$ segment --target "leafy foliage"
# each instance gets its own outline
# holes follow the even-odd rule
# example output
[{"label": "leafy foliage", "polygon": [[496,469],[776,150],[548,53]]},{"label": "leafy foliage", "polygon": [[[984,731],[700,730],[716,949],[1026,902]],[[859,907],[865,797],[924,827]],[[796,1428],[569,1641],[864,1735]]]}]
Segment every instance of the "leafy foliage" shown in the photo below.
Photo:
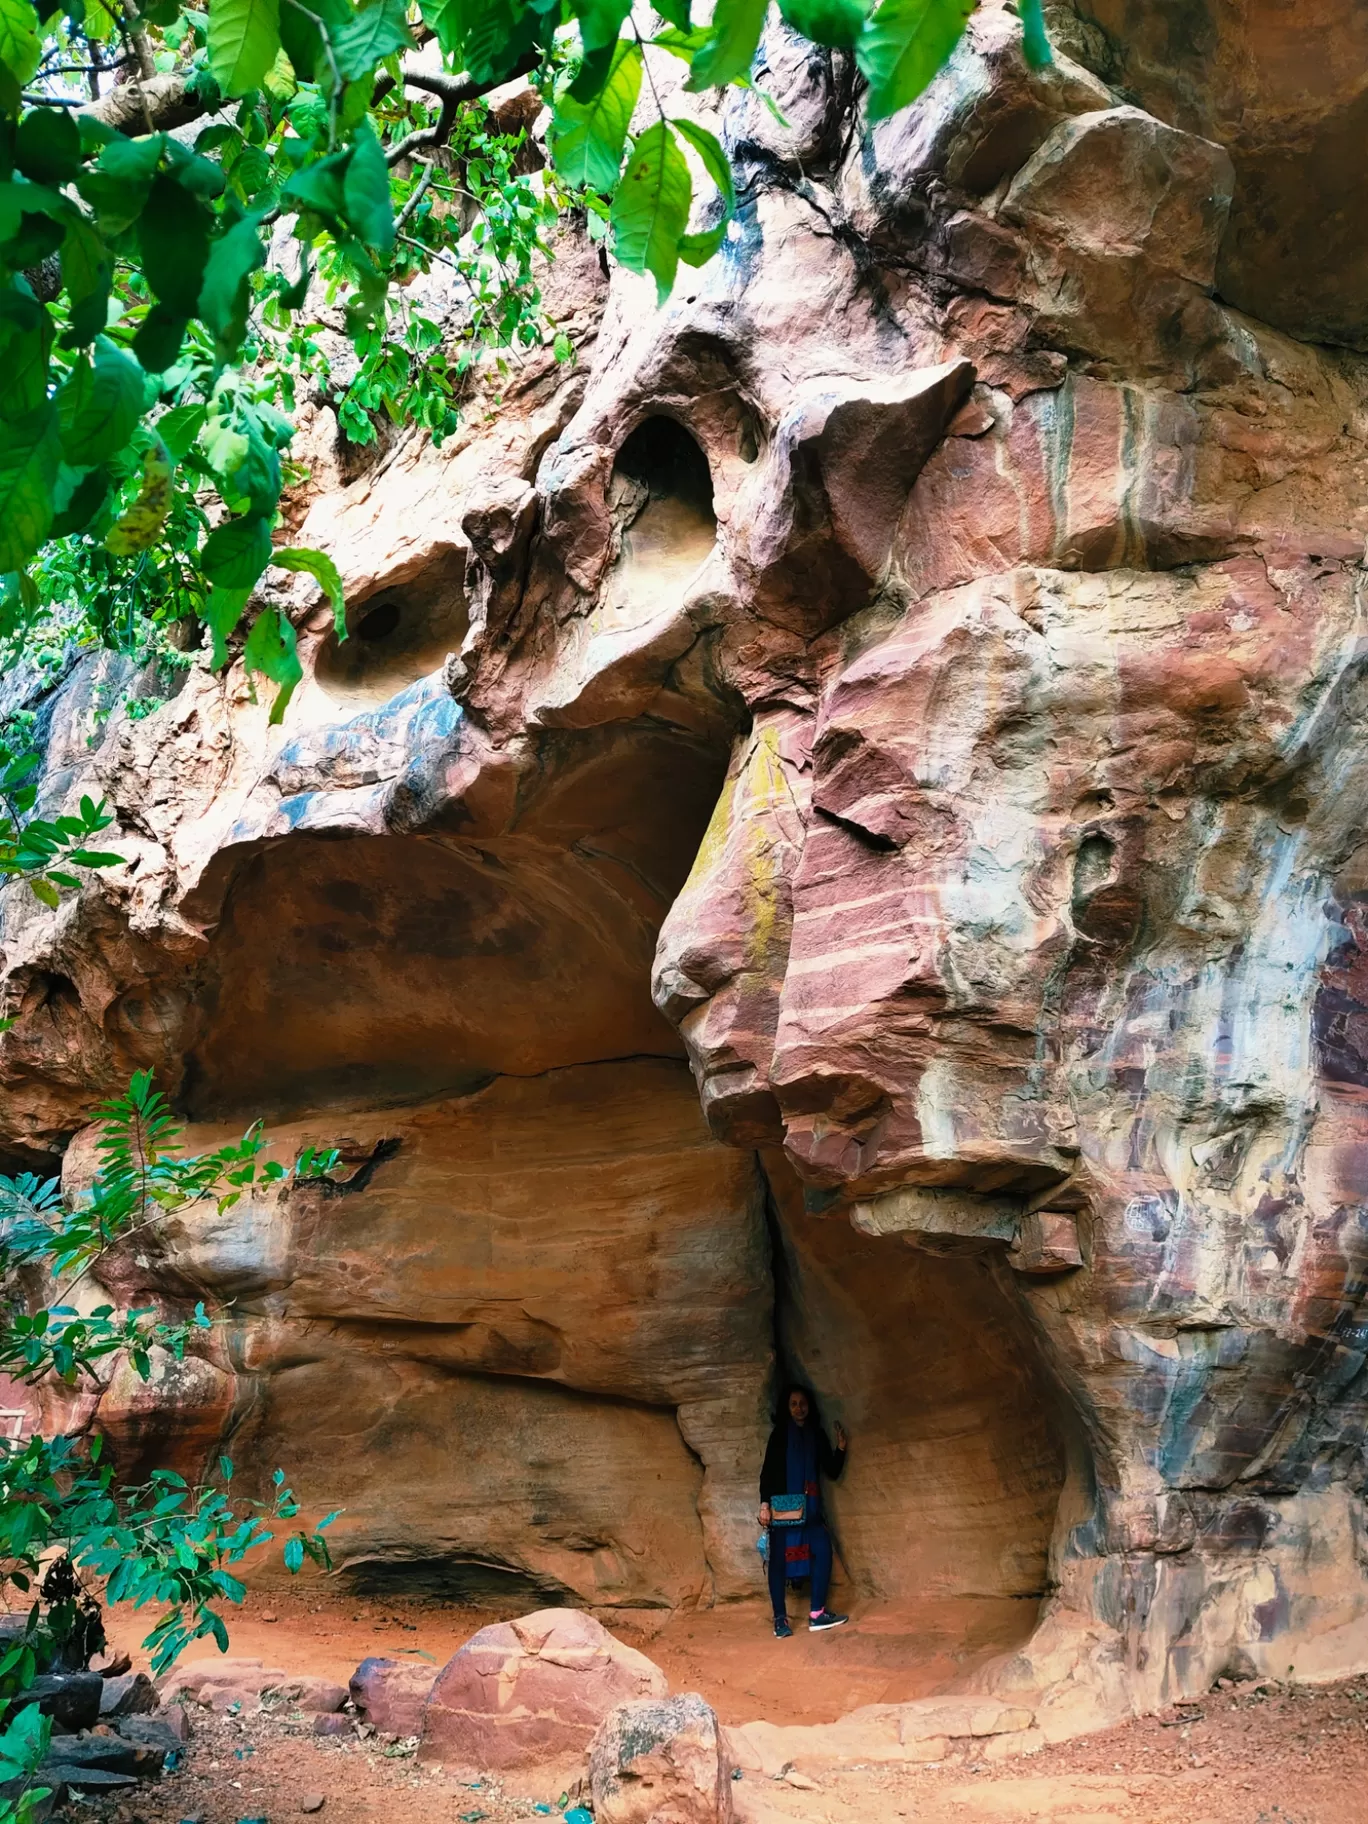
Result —
[{"label": "leafy foliage", "polygon": [[[191,1642],[209,1635],[226,1651],[229,1639],[221,1607],[242,1601],[245,1590],[230,1568],[271,1542],[280,1523],[291,1524],[282,1557],[293,1574],[307,1561],[329,1565],[324,1533],[336,1514],[309,1528],[297,1525],[301,1504],[278,1470],[268,1500],[230,1500],[233,1463],[219,1459],[219,1484],[194,1485],[162,1468],[137,1486],[122,1486],[97,1434],[0,1440],[0,1582],[30,1603],[25,1630],[0,1654],[0,1713],[45,1669],[81,1665],[103,1638],[98,1601],[163,1608],[146,1639],[154,1671],[164,1670]],[[189,1338],[211,1325],[202,1303],[188,1321],[168,1324],[151,1311],[118,1312],[108,1304],[82,1314],[69,1299],[109,1251],[205,1199],[225,1211],[253,1185],[281,1186],[326,1175],[337,1155],[305,1149],[291,1167],[260,1158],[267,1144],[259,1122],[235,1142],[200,1156],[183,1155],[180,1129],[146,1071],[100,1110],[97,1176],[85,1197],[68,1201],[56,1180],[0,1177],[0,1269],[8,1294],[0,1326],[0,1369],[29,1383],[55,1376],[74,1385],[116,1351],[145,1379],[152,1373],[154,1349],[182,1358]],[[35,1782],[47,1743],[47,1723],[32,1704],[13,1712],[0,1739],[0,1779],[28,1782],[16,1799],[0,1802],[0,1824],[28,1817],[42,1790]],[[34,1311],[26,1291],[37,1279],[61,1283],[60,1300]]]}]

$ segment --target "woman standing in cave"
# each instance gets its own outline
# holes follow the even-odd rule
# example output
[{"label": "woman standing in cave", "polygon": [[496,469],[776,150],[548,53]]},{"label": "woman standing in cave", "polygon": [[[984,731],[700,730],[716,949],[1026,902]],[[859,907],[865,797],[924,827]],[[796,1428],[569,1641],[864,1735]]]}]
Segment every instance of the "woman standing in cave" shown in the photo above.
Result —
[{"label": "woman standing in cave", "polygon": [[793,1635],[786,1614],[787,1580],[810,1577],[810,1630],[821,1631],[843,1625],[849,1617],[831,1612],[825,1607],[832,1566],[831,1538],[822,1513],[820,1477],[839,1480],[846,1461],[847,1437],[842,1425],[836,1423],[834,1451],[822,1429],[813,1392],[803,1385],[790,1384],[781,1399],[761,1470],[759,1523],[768,1529],[768,1578],[776,1639]]}]

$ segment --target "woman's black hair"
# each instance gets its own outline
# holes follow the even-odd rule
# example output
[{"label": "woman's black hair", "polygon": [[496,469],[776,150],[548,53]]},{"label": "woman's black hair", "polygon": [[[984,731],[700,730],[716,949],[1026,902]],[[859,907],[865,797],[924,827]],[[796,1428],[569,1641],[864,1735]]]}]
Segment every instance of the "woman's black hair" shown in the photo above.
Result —
[{"label": "woman's black hair", "polygon": [[802,1393],[808,1401],[810,1421],[821,1427],[821,1418],[817,1399],[812,1389],[807,1384],[793,1380],[783,1383],[775,1413],[775,1424],[782,1424],[788,1421],[789,1414],[788,1406],[790,1395],[796,1392]]}]

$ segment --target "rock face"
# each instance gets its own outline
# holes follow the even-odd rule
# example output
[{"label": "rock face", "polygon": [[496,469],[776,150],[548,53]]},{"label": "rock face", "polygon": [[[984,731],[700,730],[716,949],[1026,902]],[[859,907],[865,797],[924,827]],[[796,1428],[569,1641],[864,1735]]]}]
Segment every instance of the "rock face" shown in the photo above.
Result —
[{"label": "rock face", "polygon": [[111,801],[126,862],[53,911],[4,894],[0,1138],[11,1160],[89,1175],[91,1110],[134,1067],[154,1067],[202,1145],[260,1114],[279,1147],[337,1146],[333,1183],[190,1215],[105,1274],[117,1296],[182,1314],[203,1296],[229,1312],[200,1354],[141,1383],[121,1370],[64,1409],[71,1426],[99,1424],[125,1462],[206,1463],[223,1444],[260,1481],[278,1461],[338,1522],[339,1561],[354,1583],[663,1608],[759,1593],[751,1519],[777,1343],[858,1439],[832,1508],[849,1580],[874,1603],[914,1610],[919,1592],[1009,1599],[1040,1619],[987,1698],[1040,1740],[1249,1671],[1321,1676],[1368,1666],[1364,1433],[1368,1425],[1368,851],[1363,548],[1368,525],[1368,373],[1354,201],[1364,65],[1348,0],[1296,11],[1248,0],[1172,30],[1178,6],[1051,8],[1061,54],[1029,71],[1015,14],[991,0],[919,105],[868,130],[845,63],[768,27],[762,63],[787,125],[737,94],[722,118],[747,199],[730,244],[665,306],[568,237],[547,281],[580,351],[576,372],[539,359],[439,453],[414,436],[312,504],[294,539],[330,548],[345,572],[352,639],[340,647],[303,577],[288,597],[308,675],[279,731],[231,670],[191,669],[174,700],[139,720],[95,712],[129,677],[90,657],[34,702],[46,744],[45,808],[86,790]]},{"label": "rock face", "polygon": [[624,1704],[609,1714],[592,1743],[589,1766],[595,1818],[602,1824],[729,1824],[733,1816],[731,1766],[713,1710],[700,1695],[689,1694],[661,1700],[647,1700]]},{"label": "rock face", "polygon": [[668,1687],[664,1674],[645,1656],[619,1642],[589,1615],[574,1610],[547,1610],[480,1630],[453,1657],[436,1678],[424,1711],[419,1752],[421,1758],[497,1772],[554,1767],[578,1771],[601,1723],[617,1706],[645,1698],[662,1699]]}]

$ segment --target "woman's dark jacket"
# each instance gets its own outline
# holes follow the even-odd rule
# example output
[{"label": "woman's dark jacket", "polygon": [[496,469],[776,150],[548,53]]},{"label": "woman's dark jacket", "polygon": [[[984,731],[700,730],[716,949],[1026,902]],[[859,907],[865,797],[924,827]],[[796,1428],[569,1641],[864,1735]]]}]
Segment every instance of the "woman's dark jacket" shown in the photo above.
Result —
[{"label": "woman's dark jacket", "polygon": [[[786,1416],[774,1426],[765,1452],[760,1479],[760,1500],[767,1503],[776,1495],[801,1492],[787,1487],[787,1429],[789,1421]],[[846,1451],[832,1448],[820,1424],[813,1420],[816,1427],[817,1455],[820,1471],[829,1481],[840,1479],[846,1459]]]}]

